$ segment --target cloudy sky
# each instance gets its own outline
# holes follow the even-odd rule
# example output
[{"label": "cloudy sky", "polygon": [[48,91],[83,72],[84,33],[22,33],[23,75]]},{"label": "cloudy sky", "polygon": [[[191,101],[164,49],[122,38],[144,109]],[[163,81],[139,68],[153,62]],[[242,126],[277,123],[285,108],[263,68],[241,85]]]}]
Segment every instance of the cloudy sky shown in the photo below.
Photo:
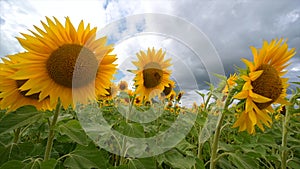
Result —
[{"label": "cloudy sky", "polygon": [[186,91],[185,98],[185,104],[190,104],[194,101],[201,102],[195,93],[195,89],[206,91],[207,87],[204,82],[215,82],[211,74],[216,73],[227,75],[234,72],[234,65],[244,67],[240,59],[243,57],[253,60],[249,46],[261,47],[263,40],[270,40],[274,38],[288,38],[288,46],[296,49],[298,54],[291,60],[292,64],[288,67],[289,73],[285,76],[290,77],[290,81],[297,80],[295,76],[300,75],[300,60],[299,56],[300,42],[300,0],[267,0],[263,1],[253,0],[230,0],[226,1],[206,0],[153,0],[147,0],[141,1],[133,0],[33,0],[0,0],[0,57],[24,51],[14,37],[20,36],[20,32],[28,33],[28,29],[33,29],[33,25],[41,26],[40,20],[45,21],[45,16],[54,16],[64,23],[64,16],[70,16],[71,20],[76,27],[82,19],[87,23],[98,27],[98,36],[108,35],[109,43],[115,43],[115,52],[118,56],[118,64],[124,80],[131,81],[134,76],[126,71],[135,68],[130,62],[136,59],[135,54],[140,50],[145,50],[149,47],[161,48],[167,52],[166,58],[172,58],[173,79],[177,81],[179,87]]}]

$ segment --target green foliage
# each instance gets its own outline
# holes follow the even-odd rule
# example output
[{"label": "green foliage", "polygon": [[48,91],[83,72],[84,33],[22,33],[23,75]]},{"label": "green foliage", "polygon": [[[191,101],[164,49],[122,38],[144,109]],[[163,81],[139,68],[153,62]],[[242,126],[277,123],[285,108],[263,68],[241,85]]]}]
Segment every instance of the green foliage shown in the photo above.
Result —
[{"label": "green foliage", "polygon": [[74,169],[81,169],[100,168],[106,168],[110,167],[110,166],[107,159],[105,158],[105,154],[98,149],[96,147],[93,143],[91,143],[87,146],[85,146],[77,145],[76,149],[68,154],[64,155],[66,156],[66,160],[64,162],[64,166],[67,167]]},{"label": "green foliage", "polygon": [[11,131],[15,129],[29,125],[44,117],[45,116],[49,116],[49,114],[40,112],[37,111],[35,107],[31,106],[25,106],[20,108],[15,111],[3,116],[0,121],[0,135]]},{"label": "green foliage", "polygon": [[88,139],[78,120],[71,120],[66,123],[64,123],[58,126],[59,133],[63,135],[67,135],[70,139],[81,145],[88,145]]},{"label": "green foliage", "polygon": [[[70,109],[62,110],[55,128],[54,142],[50,160],[45,161],[43,160],[49,129],[49,122],[53,116],[53,112],[43,112],[37,111],[33,106],[24,106],[13,112],[6,114],[5,111],[0,111],[0,169],[21,168],[33,168],[52,169],[69,168],[88,169],[92,168],[127,169],[203,169],[209,167],[213,137],[216,129],[216,125],[220,119],[220,113],[225,101],[223,97],[221,87],[216,88],[212,84],[208,93],[198,93],[205,101],[203,105],[199,106],[194,110],[186,109],[182,108],[182,115],[188,116],[194,113],[196,119],[187,135],[177,145],[165,152],[155,156],[144,158],[124,157],[111,153],[95,144],[87,135],[85,131],[82,127],[75,112]],[[235,114],[237,109],[243,109],[241,102],[236,105],[229,102],[231,106],[226,112],[222,127],[219,143],[216,167],[228,169],[235,168],[257,168],[261,169],[272,168],[280,168],[281,164],[282,140],[283,122],[286,116],[280,113],[279,107],[273,115],[272,113],[273,123],[270,129],[268,128],[263,132],[258,129],[255,135],[250,135],[246,132],[237,132],[237,129],[233,129],[232,125],[235,121]],[[102,106],[101,110],[104,118],[109,125],[109,129],[114,130],[126,136],[137,138],[149,138],[166,131],[173,126],[179,115],[167,110],[162,106],[155,105],[155,109],[146,106],[132,107],[132,115],[136,120],[154,119],[140,123],[133,120],[127,120],[120,111],[129,111],[129,107],[117,105]],[[288,124],[287,147],[287,168],[297,168],[300,164],[300,131],[300,113],[299,109],[300,103],[300,91],[297,87],[290,99],[291,105],[287,106],[290,114]],[[91,112],[87,114],[87,119],[97,120],[98,115]],[[175,137],[165,141],[168,144],[174,144]],[[230,93],[235,93],[241,86],[238,84]],[[192,121],[186,120],[184,123],[192,123]],[[223,77],[219,77],[224,81],[227,80]],[[176,125],[183,126],[183,122]]]}]

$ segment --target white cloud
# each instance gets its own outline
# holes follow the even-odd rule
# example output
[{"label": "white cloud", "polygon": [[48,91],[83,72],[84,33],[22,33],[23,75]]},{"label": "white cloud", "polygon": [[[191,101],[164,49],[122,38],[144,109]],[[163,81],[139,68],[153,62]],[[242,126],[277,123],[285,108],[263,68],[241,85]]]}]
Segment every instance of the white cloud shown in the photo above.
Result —
[{"label": "white cloud", "polygon": [[65,16],[70,16],[71,20],[74,25],[78,25],[81,20],[83,20],[86,22],[91,23],[91,26],[95,26],[102,27],[106,24],[105,16],[105,12],[103,9],[103,2],[96,0],[79,1],[75,0],[52,0],[54,1],[48,0],[29,0],[29,2],[32,6],[35,10],[36,9],[40,19],[44,19],[44,16],[54,16],[62,20]]},{"label": "white cloud", "polygon": [[104,27],[106,24],[105,16],[105,12],[102,6],[102,2],[97,0],[82,1],[62,0],[61,1],[55,0],[54,1],[48,0],[23,0],[25,1],[11,0],[7,1],[5,0],[0,1],[1,7],[1,19],[5,20],[1,27],[1,42],[1,49],[0,56],[3,56],[19,52],[23,50],[15,38],[16,36],[21,37],[20,32],[25,33],[29,33],[28,29],[34,30],[33,25],[40,27],[42,27],[41,21],[46,21],[45,16],[51,17],[54,16],[58,18],[63,24],[66,16],[70,16],[71,21],[74,25],[78,25],[81,20],[83,20],[87,23],[91,23],[91,27]]}]

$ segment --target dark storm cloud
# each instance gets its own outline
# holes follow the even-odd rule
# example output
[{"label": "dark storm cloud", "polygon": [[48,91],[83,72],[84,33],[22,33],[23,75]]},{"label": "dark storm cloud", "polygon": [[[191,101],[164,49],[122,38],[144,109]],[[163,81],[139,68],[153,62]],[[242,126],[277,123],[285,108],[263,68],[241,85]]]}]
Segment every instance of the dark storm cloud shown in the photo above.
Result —
[{"label": "dark storm cloud", "polygon": [[[199,27],[208,37],[212,42],[220,56],[227,76],[235,71],[233,66],[245,67],[240,58],[246,58],[252,60],[252,54],[249,47],[253,46],[259,49],[262,45],[262,41],[265,40],[269,41],[275,38],[288,38],[288,44],[290,48],[297,48],[297,53],[292,60],[292,65],[287,69],[291,69],[296,63],[299,63],[300,43],[300,1],[278,1],[254,1],[240,0],[222,1],[206,0],[204,1],[190,1],[172,2],[172,12],[177,16],[184,18]],[[295,81],[295,75],[300,74],[300,69],[294,69],[294,71],[288,74],[289,78]],[[206,77],[198,77],[198,82]]]}]

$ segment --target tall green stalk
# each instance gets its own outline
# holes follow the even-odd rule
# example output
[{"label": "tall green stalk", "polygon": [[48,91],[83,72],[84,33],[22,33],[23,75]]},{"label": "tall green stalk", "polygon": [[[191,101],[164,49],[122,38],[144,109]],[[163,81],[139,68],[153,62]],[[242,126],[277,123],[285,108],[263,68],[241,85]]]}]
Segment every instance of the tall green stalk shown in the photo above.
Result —
[{"label": "tall green stalk", "polygon": [[[198,137],[198,147],[197,156],[201,161],[202,159],[202,151],[203,143],[199,143],[201,142],[201,137],[202,127],[199,128]],[[202,94],[199,95],[203,98],[201,99],[204,101],[203,105],[204,103],[203,111],[206,111],[207,109],[207,107],[209,103],[210,99],[212,96],[212,92],[209,92],[207,99],[205,99],[204,95],[200,95]]]},{"label": "tall green stalk", "polygon": [[287,143],[288,129],[287,129],[290,117],[289,116],[289,111],[287,108],[286,112],[285,117],[284,115],[282,126],[283,129],[282,134],[282,143],[281,148],[282,146],[281,159],[281,167],[282,169],[286,169],[287,165],[286,163],[287,159]]},{"label": "tall green stalk", "polygon": [[61,103],[60,99],[59,99],[55,110],[53,118],[52,123],[49,124],[49,127],[50,131],[49,131],[47,143],[45,152],[44,157],[44,161],[46,161],[50,159],[50,155],[52,150],[54,135],[54,129],[57,122],[58,117],[61,109]]},{"label": "tall green stalk", "polygon": [[[125,164],[126,161],[125,157],[126,153],[126,149],[127,141],[125,137],[123,140],[122,147],[119,148],[123,149],[120,151],[125,154],[120,154],[119,163],[119,165]],[[129,109],[127,113],[126,111],[126,119],[125,119],[127,124],[129,123],[129,119],[134,105],[134,102],[136,97],[135,95],[132,97],[129,96],[130,101],[129,105]]]},{"label": "tall green stalk", "polygon": [[218,143],[221,131],[222,124],[225,116],[225,114],[223,111],[220,119],[219,121],[218,121],[216,130],[213,138],[213,142],[211,150],[210,167],[210,169],[215,169],[216,164],[217,160],[216,161],[217,155],[217,153]]},{"label": "tall green stalk", "polygon": [[281,169],[286,169],[287,167],[287,163],[288,149],[287,145],[288,139],[288,131],[289,123],[291,115],[291,111],[293,110],[294,104],[299,97],[300,99],[299,93],[295,93],[289,100],[289,103],[292,105],[287,106],[286,109],[285,115],[284,115],[282,123],[282,139],[281,150],[282,148],[281,157]]},{"label": "tall green stalk", "polygon": [[17,143],[19,141],[20,131],[21,133],[21,128],[16,128],[18,129],[14,130],[14,138],[13,143]]},{"label": "tall green stalk", "polygon": [[286,169],[287,167],[287,159],[288,153],[287,148],[288,150],[287,144],[288,130],[290,118],[291,114],[290,114],[292,109],[294,105],[293,105],[299,96],[297,93],[291,97],[289,101],[292,105],[287,106],[286,109],[285,115],[284,115],[282,123],[282,139],[281,150],[282,148],[281,157],[281,167],[282,169]]},{"label": "tall green stalk", "polygon": [[213,141],[211,151],[210,165],[210,169],[215,169],[215,168],[217,161],[217,151],[219,144],[219,140],[221,132],[223,122],[225,117],[225,113],[228,111],[228,107],[231,102],[232,97],[235,92],[233,91],[231,91],[226,99],[224,107],[220,118],[217,124],[215,132],[213,137]]}]

